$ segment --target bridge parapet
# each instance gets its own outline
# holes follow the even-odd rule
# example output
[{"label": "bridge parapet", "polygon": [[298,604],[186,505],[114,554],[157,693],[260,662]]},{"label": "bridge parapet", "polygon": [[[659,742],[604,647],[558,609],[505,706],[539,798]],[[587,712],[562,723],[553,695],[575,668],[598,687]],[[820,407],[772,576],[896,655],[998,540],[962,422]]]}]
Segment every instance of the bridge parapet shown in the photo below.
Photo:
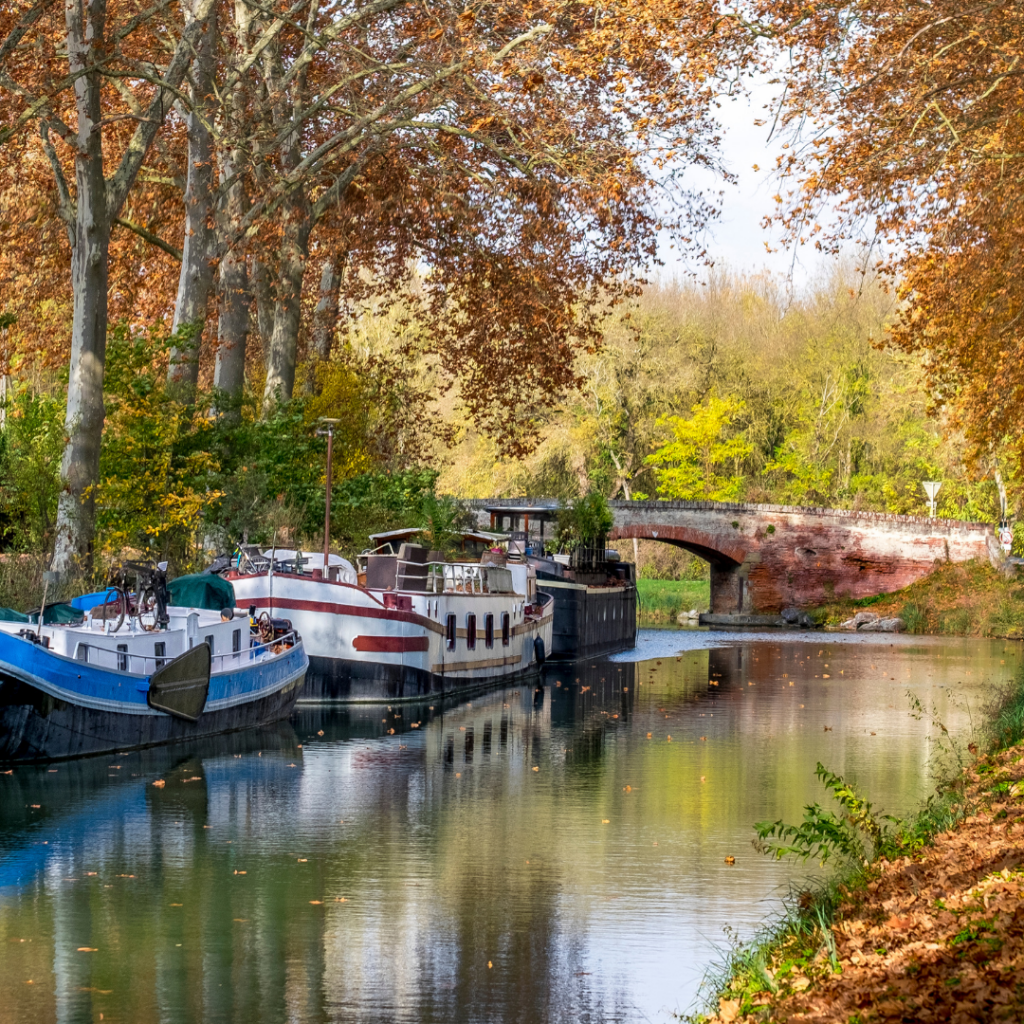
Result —
[{"label": "bridge parapet", "polygon": [[[999,566],[1004,559],[990,524],[854,510],[700,501],[610,501],[615,524],[609,540],[646,539],[677,545],[710,562],[712,613],[775,613],[786,607],[809,607],[837,597],[862,598],[901,589],[932,571],[937,563],[986,559]],[[469,503],[478,509],[482,527],[490,520],[484,506],[557,505],[552,501],[537,502],[526,499],[498,499]]]}]

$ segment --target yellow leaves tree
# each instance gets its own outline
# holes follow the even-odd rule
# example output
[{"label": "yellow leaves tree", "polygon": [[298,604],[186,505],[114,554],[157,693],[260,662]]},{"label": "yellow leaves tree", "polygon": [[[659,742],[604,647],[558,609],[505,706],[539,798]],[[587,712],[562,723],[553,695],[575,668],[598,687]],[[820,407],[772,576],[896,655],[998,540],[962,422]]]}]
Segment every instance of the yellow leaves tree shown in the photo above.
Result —
[{"label": "yellow leaves tree", "polygon": [[[656,467],[659,496],[670,499],[730,501],[739,498],[743,488],[743,475],[735,472],[737,464],[751,453],[752,447],[742,432],[733,432],[733,421],[745,410],[745,403],[733,398],[718,398],[712,394],[705,403],[693,406],[689,420],[675,415],[658,420],[658,426],[671,428],[673,438],[647,457],[647,462]],[[724,471],[730,464],[734,471],[731,475]]]}]

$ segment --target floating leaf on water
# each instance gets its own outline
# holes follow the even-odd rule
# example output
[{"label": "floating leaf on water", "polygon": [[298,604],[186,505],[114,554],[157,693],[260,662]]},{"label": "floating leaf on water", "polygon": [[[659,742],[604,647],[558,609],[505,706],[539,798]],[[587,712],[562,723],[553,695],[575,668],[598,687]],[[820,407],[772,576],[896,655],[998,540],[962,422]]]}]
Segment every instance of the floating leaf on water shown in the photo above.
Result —
[{"label": "floating leaf on water", "polygon": [[652,733],[650,732],[648,732],[646,737],[647,739],[651,739],[652,737]]},{"label": "floating leaf on water", "polygon": [[488,969],[492,969],[493,965],[492,961],[488,960],[487,965]]},{"label": "floating leaf on water", "polygon": [[164,779],[158,779],[151,784],[155,787],[160,788],[165,787],[166,783]]},{"label": "floating leaf on water", "polygon": [[317,732],[317,735],[322,737],[324,734],[324,729],[323,731],[322,729]]},{"label": "floating leaf on water", "polygon": [[700,782],[704,784],[706,780],[705,776],[701,776],[700,778]]},{"label": "floating leaf on water", "polygon": [[730,855],[725,858],[725,864],[730,865],[730,866],[735,864],[736,860],[734,856]]},{"label": "floating leaf on water", "polygon": [[246,875],[248,871],[242,870],[235,870],[234,873],[236,875]]},{"label": "floating leaf on water", "polygon": [[312,905],[322,905],[323,901],[321,900],[311,900],[308,902]]},{"label": "floating leaf on water", "polygon": [[297,862],[300,863],[307,863],[309,859],[305,858],[297,858]]},{"label": "floating leaf on water", "polygon": [[532,771],[537,772],[539,772],[539,766],[533,766]]},{"label": "floating leaf on water", "polygon": [[78,947],[76,951],[83,952],[95,952],[99,950],[96,948],[88,947]]},{"label": "floating leaf on water", "polygon": [[602,823],[605,824],[606,824],[610,823],[610,819],[602,819]]}]

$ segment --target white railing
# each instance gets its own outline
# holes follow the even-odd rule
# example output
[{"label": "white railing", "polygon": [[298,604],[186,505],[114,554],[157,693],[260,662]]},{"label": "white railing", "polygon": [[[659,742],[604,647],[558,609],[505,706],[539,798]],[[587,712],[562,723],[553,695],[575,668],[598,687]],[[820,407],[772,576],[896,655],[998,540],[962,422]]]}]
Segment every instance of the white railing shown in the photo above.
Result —
[{"label": "white railing", "polygon": [[[132,675],[148,676],[174,659],[175,655],[142,655],[124,651],[119,651],[80,641],[75,648],[74,659],[84,664]],[[211,659],[211,675],[218,674],[269,656],[273,657],[277,655],[273,648],[282,644],[293,646],[297,639],[295,632],[290,632],[270,642],[253,645],[240,651],[213,655]]]}]

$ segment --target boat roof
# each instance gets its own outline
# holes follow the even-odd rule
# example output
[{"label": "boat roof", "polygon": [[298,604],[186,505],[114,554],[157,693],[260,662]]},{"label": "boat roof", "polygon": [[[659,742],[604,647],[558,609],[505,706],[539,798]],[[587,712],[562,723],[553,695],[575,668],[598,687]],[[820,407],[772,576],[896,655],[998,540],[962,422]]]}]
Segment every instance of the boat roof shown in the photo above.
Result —
[{"label": "boat roof", "polygon": [[[369,535],[371,540],[378,546],[382,543],[397,540],[406,540],[422,532],[424,528],[420,527],[409,527]],[[503,533],[473,530],[457,531],[462,540],[470,540],[484,543],[507,542],[509,536]]]},{"label": "boat roof", "polygon": [[500,505],[489,505],[484,507],[484,511],[495,514],[518,515],[525,515],[548,518],[557,516],[559,509],[556,503],[544,504]]}]

